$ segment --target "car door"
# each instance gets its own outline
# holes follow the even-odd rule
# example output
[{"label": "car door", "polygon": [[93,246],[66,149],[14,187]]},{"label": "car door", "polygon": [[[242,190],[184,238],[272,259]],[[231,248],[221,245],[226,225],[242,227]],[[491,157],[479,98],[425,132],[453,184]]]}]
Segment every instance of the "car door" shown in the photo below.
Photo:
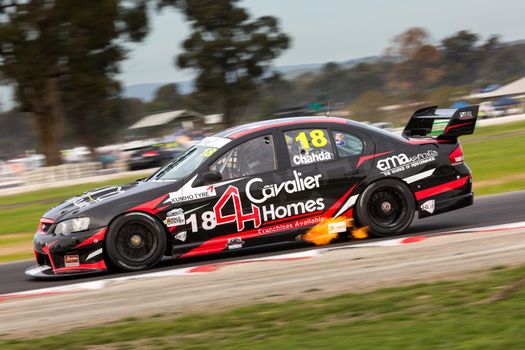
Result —
[{"label": "car door", "polygon": [[324,163],[321,169],[321,173],[326,182],[327,189],[324,195],[331,208],[329,217],[338,217],[343,215],[350,218],[353,212],[353,207],[358,198],[358,193],[362,190],[358,187],[366,178],[371,171],[373,162],[367,161],[367,155],[373,154],[375,150],[375,144],[371,138],[358,130],[354,130],[350,127],[334,127],[329,129],[335,152],[335,161]]},{"label": "car door", "polygon": [[266,205],[270,204],[278,198],[265,197],[262,188],[258,184],[272,183],[277,169],[276,151],[274,145],[274,136],[271,132],[257,137],[250,138],[228,149],[214,159],[205,171],[214,172],[220,174],[220,180],[214,183],[206,184],[198,183],[191,188],[200,188],[204,191],[208,191],[209,195],[205,198],[193,201],[184,208],[186,228],[193,239],[184,247],[180,247],[184,256],[188,256],[243,248],[271,242],[272,238],[267,235],[261,240],[264,215]]}]

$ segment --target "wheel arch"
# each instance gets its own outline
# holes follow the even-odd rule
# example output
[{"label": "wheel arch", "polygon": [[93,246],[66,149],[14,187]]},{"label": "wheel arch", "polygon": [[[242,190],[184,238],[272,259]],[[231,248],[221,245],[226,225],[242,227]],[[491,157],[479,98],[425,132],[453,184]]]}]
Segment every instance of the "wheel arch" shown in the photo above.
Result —
[{"label": "wheel arch", "polygon": [[413,199],[416,206],[417,208],[417,201],[414,192],[409,184],[401,178],[392,176],[386,176],[384,177],[379,177],[375,178],[370,181],[364,181],[359,184],[360,189],[358,195],[361,196],[364,191],[371,185],[380,181],[387,180],[394,180],[399,182],[403,184],[409,189]]},{"label": "wheel arch", "polygon": [[[360,186],[358,193],[358,197],[356,203],[356,207],[360,205],[360,200],[362,196],[366,189],[367,189],[374,184],[386,180],[393,180],[407,187],[411,194],[411,198],[412,198],[416,213],[418,210],[418,203],[416,199],[415,195],[412,189],[408,183],[401,178],[393,176],[386,176],[384,177],[378,177],[373,179],[369,181],[365,181],[361,182],[358,186]],[[360,222],[357,207],[355,209],[352,214],[356,223]]]},{"label": "wheel arch", "polygon": [[[166,250],[170,249],[169,245],[173,244],[172,243],[172,238],[170,233],[167,228],[159,217],[155,214],[142,210],[135,210],[131,211],[121,212],[114,216],[109,222],[107,226],[108,231],[109,230],[112,223],[113,223],[118,219],[128,214],[142,214],[152,218],[162,227],[164,235],[166,236],[166,240],[167,244],[166,246]],[[106,249],[103,250],[104,255],[107,254]]]}]

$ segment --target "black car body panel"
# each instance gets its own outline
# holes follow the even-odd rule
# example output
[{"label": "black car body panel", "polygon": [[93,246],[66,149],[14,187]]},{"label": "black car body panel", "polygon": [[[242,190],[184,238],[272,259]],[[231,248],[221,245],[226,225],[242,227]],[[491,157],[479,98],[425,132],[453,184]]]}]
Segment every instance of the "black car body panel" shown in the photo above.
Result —
[{"label": "black car body panel", "polygon": [[[168,242],[167,255],[186,257],[245,248],[294,240],[301,233],[328,218],[353,216],[353,210],[362,192],[375,181],[392,178],[406,183],[413,194],[418,214],[422,218],[471,205],[473,201],[471,171],[463,161],[458,136],[473,132],[477,116],[477,106],[445,112],[432,107],[415,113],[402,136],[345,119],[328,117],[311,117],[280,119],[255,123],[232,128],[207,138],[147,179],[122,186],[112,186],[94,190],[68,200],[44,214],[34,239],[37,266],[26,272],[33,277],[103,271],[107,268],[104,242],[105,234],[116,217],[131,212],[144,212],[162,222]],[[60,222],[83,217],[91,218],[87,230],[66,235],[54,233]],[[187,171],[182,178],[169,178],[170,171],[182,166],[186,158],[195,157],[195,168]],[[218,171],[223,179],[206,184],[206,176]],[[428,137],[435,125],[442,124],[443,120],[447,123],[435,137]]]}]

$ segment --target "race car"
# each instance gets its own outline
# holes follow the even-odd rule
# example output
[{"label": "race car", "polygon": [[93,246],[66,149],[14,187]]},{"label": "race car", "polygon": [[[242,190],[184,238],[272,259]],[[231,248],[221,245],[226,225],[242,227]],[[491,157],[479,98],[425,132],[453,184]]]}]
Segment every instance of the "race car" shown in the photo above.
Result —
[{"label": "race car", "polygon": [[[352,218],[359,227],[365,227],[375,236],[388,236],[400,234],[410,225],[416,211],[421,219],[471,205],[473,200],[471,171],[465,163],[458,136],[474,133],[479,106],[470,106],[458,109],[439,109],[435,106],[418,110],[413,114],[401,135],[346,119],[330,117],[303,117],[269,120],[234,127],[203,139],[146,179],[125,185],[103,187],[69,199],[44,214],[34,237],[35,266],[25,271],[28,276],[42,277],[99,272],[114,269],[133,271],[152,268],[165,256],[183,258],[268,245],[296,240],[308,230],[325,221],[340,218]],[[348,227],[339,223],[329,229],[343,235]]]},{"label": "race car", "polygon": [[162,166],[170,161],[175,157],[182,153],[184,150],[178,143],[174,142],[170,143],[159,143],[142,147],[133,148],[125,151],[133,151],[127,162],[129,170],[136,170],[153,168]]}]

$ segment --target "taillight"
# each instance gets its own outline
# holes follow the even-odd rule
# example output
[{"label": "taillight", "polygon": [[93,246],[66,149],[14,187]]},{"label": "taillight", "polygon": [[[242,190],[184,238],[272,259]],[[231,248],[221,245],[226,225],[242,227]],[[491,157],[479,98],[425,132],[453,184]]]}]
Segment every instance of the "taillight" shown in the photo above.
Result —
[{"label": "taillight", "polygon": [[464,158],[462,149],[460,145],[459,144],[449,156],[449,160],[452,166],[453,165],[458,165],[463,163],[464,162]]},{"label": "taillight", "polygon": [[160,154],[157,152],[153,151],[143,152],[143,157],[152,157],[157,156]]}]

